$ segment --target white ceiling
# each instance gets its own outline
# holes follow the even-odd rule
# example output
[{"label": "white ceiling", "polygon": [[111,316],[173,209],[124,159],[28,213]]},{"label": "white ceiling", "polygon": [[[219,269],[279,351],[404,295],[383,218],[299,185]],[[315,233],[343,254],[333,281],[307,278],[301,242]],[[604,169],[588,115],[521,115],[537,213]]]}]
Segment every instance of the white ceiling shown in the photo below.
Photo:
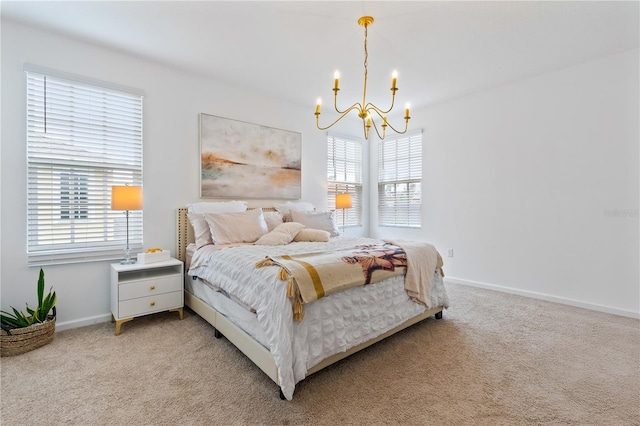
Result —
[{"label": "white ceiling", "polygon": [[639,47],[639,2],[565,2],[555,1],[539,2],[369,1],[365,2],[187,1],[97,1],[75,2],[49,1],[41,2],[4,0],[1,5],[2,18],[48,29],[226,82],[236,84],[286,99],[313,109],[317,97],[322,97],[326,106],[332,100],[333,71],[340,70],[342,107],[362,99],[364,31],[356,22],[361,15],[372,15],[376,21],[369,29],[369,76],[368,99],[382,107],[388,103],[391,71],[397,69],[399,73],[397,103],[410,102],[415,107],[443,101]]}]

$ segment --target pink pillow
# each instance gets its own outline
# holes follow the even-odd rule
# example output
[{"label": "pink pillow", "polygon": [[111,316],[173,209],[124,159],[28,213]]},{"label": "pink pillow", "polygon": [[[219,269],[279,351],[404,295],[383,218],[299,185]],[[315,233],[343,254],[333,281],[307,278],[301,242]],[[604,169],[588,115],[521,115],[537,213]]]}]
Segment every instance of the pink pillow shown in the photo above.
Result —
[{"label": "pink pillow", "polygon": [[261,208],[245,211],[247,212],[223,213],[205,213],[204,217],[209,226],[214,244],[252,243],[268,232],[267,226]]}]

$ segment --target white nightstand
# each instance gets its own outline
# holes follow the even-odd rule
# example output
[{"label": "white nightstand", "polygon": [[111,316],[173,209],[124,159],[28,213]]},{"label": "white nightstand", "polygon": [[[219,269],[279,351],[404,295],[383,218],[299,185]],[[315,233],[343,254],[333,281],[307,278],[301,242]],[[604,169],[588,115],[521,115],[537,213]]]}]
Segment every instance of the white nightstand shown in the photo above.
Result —
[{"label": "white nightstand", "polygon": [[139,316],[165,311],[178,311],[181,320],[183,316],[184,296],[183,287],[183,262],[172,258],[167,261],[145,264],[131,264],[125,265],[117,263],[111,264],[111,302],[112,322],[116,322],[115,334],[119,335],[122,324]]}]

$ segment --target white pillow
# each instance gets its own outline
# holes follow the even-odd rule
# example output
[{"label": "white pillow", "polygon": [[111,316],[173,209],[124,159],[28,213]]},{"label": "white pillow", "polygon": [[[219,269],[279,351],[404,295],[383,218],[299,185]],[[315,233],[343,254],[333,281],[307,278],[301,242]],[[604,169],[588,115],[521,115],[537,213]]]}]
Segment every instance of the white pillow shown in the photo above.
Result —
[{"label": "white pillow", "polygon": [[280,212],[276,211],[271,211],[269,212],[263,212],[264,217],[269,231],[271,231],[277,227],[279,225],[283,223],[283,218]]},{"label": "white pillow", "polygon": [[244,201],[229,201],[227,202],[205,202],[195,203],[187,205],[188,212],[203,214],[204,213],[222,213],[239,212],[243,212],[247,210],[247,203]]},{"label": "white pillow", "polygon": [[329,232],[331,236],[336,236],[340,235],[336,222],[333,216],[334,211],[312,211],[302,212],[293,210],[295,211],[291,211],[292,221],[304,224],[307,228],[323,230]]},{"label": "white pillow", "polygon": [[275,203],[274,207],[277,211],[281,213],[285,222],[289,222],[292,221],[291,216],[291,211],[314,211],[314,207],[313,204],[306,202],[289,202],[285,203]]},{"label": "white pillow", "polygon": [[254,243],[258,245],[269,245],[273,246],[278,245],[285,245],[291,242],[295,237],[304,227],[302,224],[294,222],[287,222],[278,226],[272,231],[264,235]]},{"label": "white pillow", "polygon": [[198,249],[206,245],[214,244],[213,242],[210,231],[209,225],[206,221],[203,214],[199,214],[188,212],[187,216],[191,224],[194,231],[195,241],[196,248]]},{"label": "white pillow", "polygon": [[194,231],[196,248],[200,248],[206,245],[213,244],[213,239],[210,232],[210,228],[204,217],[204,213],[219,213],[242,212],[246,211],[247,207],[247,203],[243,201],[231,201],[227,202],[205,202],[195,203],[187,205],[187,216],[191,224]]},{"label": "white pillow", "polygon": [[254,242],[268,232],[266,223],[261,208],[245,211],[244,212],[222,213],[205,213],[204,217],[209,226],[212,237],[215,244],[250,243]]},{"label": "white pillow", "polygon": [[299,233],[295,236],[293,241],[300,242],[300,241],[317,242],[328,242],[330,238],[330,232],[322,230],[314,229],[303,229],[298,232]]}]

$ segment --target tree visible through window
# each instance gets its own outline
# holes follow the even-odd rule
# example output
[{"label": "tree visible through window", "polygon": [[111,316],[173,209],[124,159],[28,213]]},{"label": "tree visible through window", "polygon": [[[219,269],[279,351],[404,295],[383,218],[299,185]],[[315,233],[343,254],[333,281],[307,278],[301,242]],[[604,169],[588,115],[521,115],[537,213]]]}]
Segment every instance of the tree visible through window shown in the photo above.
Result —
[{"label": "tree visible through window", "polygon": [[[110,210],[111,186],[116,185],[142,185],[142,95],[114,89],[65,77],[28,69],[27,74],[27,216],[27,248],[29,264],[62,263],[116,258],[121,256],[125,243],[126,226],[123,212]],[[129,241],[132,248],[142,247],[142,211],[131,211],[129,218]]]}]

